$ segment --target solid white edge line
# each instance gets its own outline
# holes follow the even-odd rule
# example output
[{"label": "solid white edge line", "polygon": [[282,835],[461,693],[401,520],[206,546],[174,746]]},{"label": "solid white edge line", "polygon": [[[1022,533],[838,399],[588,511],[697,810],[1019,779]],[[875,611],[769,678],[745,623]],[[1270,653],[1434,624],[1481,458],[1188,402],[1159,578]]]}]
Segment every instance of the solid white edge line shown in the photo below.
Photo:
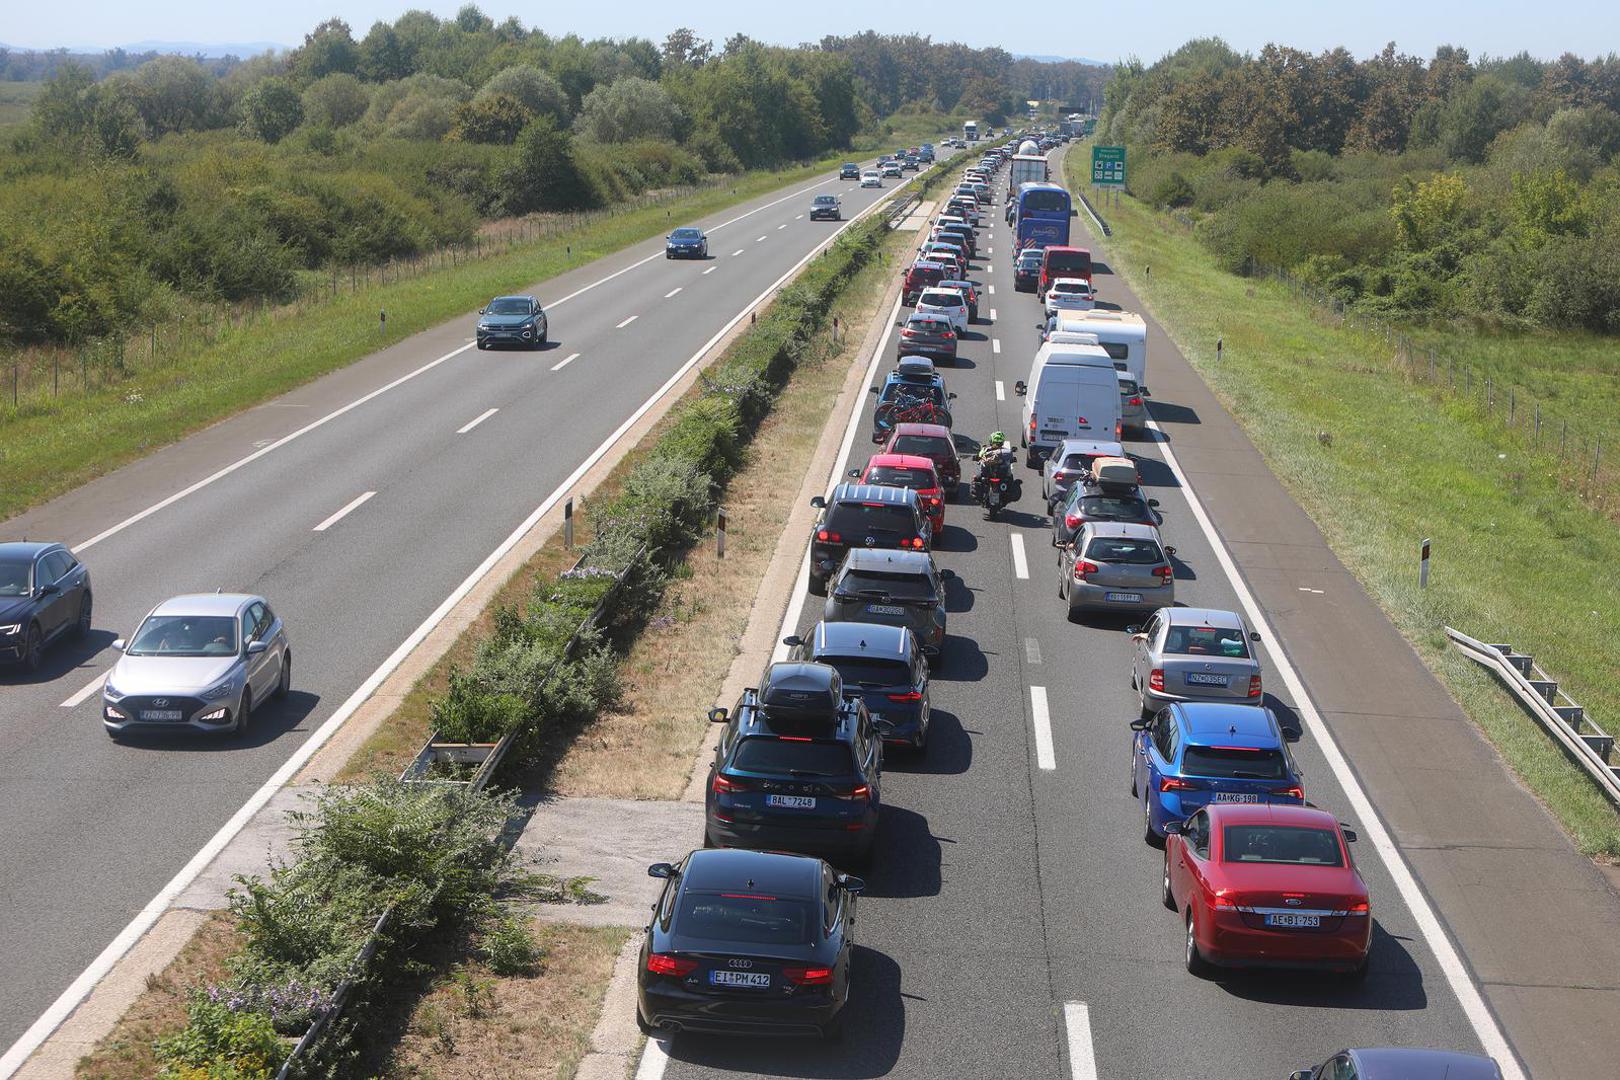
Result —
[{"label": "solid white edge line", "polygon": [[325,531],[376,495],[376,491],[367,491],[357,497],[314,527],[312,531],[319,532]]},{"label": "solid white edge line", "polygon": [[498,412],[499,408],[490,408],[468,423],[456,431],[457,434],[466,434],[483,422]]},{"label": "solid white edge line", "polygon": [[60,708],[76,708],[102,687],[110,672],[104,672],[97,676],[86,686],[61,703]]},{"label": "solid white edge line", "polygon": [[1098,1074],[1092,1037],[1088,1006],[1083,1002],[1071,1001],[1064,1004],[1064,1019],[1069,1055],[1071,1080],[1097,1080]]},{"label": "solid white edge line", "polygon": [[1013,568],[1016,578],[1027,580],[1029,576],[1027,559],[1023,534],[1016,532],[1009,533]]},{"label": "solid white edge line", "polygon": [[[730,319],[584,460],[384,661],[238,810],[124,928],[0,1058],[0,1080],[10,1077],[79,1005],[114,966],[160,918],[174,898],[182,893],[287,781],[296,774],[433,629],[615,444],[702,360],[703,356],[737,326],[747,315],[842,233],[883,203],[879,199],[834,231]],[[883,354],[881,345],[873,360],[874,367]]]},{"label": "solid white edge line", "polygon": [[86,540],[70,546],[73,551],[80,553],[131,526],[304,435],[445,362],[474,346],[469,342],[360,397],[293,432],[220,469]]},{"label": "solid white edge line", "polygon": [[566,366],[581,355],[578,351],[569,355],[557,364],[552,366],[550,370],[554,372],[559,370]]},{"label": "solid white edge line", "polygon": [[665,294],[664,298],[667,299],[673,297],[683,290],[678,286]]},{"label": "solid white edge line", "polygon": [[995,380],[994,386],[995,388],[995,396],[997,401],[1005,401],[1005,389],[1003,380]]},{"label": "solid white edge line", "polygon": [[1517,1057],[1453,943],[1320,714],[1274,632],[1185,475],[1166,435],[1154,420],[1147,421],[1152,430],[1193,514],[1252,624],[1294,700],[1294,705],[1313,736],[1361,823],[1363,836],[1370,841],[1389,871],[1403,902],[1411,913],[1486,1053],[1497,1059],[1505,1080],[1526,1080]]},{"label": "solid white edge line", "polygon": [[642,1055],[635,1074],[635,1080],[662,1080],[669,1060],[668,1045],[671,1036],[651,1036],[646,1039]]},{"label": "solid white edge line", "polygon": [[636,320],[640,316],[636,315],[631,315],[616,325],[614,329],[620,329],[624,328]]},{"label": "solid white edge line", "polygon": [[1050,719],[1049,703],[1045,687],[1032,685],[1030,690],[1032,721],[1034,734],[1037,766],[1044,771],[1055,771],[1055,754]]}]

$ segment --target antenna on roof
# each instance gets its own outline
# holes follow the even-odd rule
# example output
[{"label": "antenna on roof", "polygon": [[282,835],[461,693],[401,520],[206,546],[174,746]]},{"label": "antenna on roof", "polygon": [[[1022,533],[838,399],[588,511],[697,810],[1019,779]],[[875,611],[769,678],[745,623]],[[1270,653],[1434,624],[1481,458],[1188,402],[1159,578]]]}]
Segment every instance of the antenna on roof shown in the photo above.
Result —
[{"label": "antenna on roof", "polygon": [[216,594],[221,594],[222,592],[222,587],[216,587]]}]

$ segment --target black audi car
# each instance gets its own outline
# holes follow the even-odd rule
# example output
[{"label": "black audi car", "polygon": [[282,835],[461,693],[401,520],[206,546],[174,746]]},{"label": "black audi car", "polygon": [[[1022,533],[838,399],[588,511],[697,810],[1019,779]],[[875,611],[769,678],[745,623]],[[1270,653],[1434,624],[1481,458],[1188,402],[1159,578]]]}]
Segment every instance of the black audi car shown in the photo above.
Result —
[{"label": "black audi car", "polygon": [[62,544],[39,542],[0,542],[0,663],[11,662],[31,672],[39,669],[44,649],[55,640],[70,635],[82,637],[90,631],[93,612],[90,577],[87,569]]},{"label": "black audi car", "polygon": [[676,864],[656,863],[647,872],[666,881],[644,936],[638,971],[637,1023],[646,1033],[689,1031],[744,1035],[767,1034],[810,1035],[834,1040],[840,1035],[849,989],[857,896],[865,886],[860,879],[839,873],[821,859],[787,854],[724,850],[697,850]]}]

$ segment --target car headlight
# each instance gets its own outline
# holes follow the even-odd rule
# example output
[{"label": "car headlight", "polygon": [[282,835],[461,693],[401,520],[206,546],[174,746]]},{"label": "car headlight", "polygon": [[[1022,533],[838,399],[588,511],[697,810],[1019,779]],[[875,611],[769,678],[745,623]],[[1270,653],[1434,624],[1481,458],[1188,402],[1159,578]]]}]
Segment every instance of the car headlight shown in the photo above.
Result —
[{"label": "car headlight", "polygon": [[114,700],[122,699],[125,695],[113,685],[110,681],[103,682],[103,693],[104,697]]},{"label": "car headlight", "polygon": [[20,632],[21,628],[21,623],[13,624],[0,625],[0,636],[14,635]]},{"label": "car headlight", "polygon": [[231,695],[235,688],[234,679],[227,680],[205,691],[199,695],[204,700],[217,700]]}]

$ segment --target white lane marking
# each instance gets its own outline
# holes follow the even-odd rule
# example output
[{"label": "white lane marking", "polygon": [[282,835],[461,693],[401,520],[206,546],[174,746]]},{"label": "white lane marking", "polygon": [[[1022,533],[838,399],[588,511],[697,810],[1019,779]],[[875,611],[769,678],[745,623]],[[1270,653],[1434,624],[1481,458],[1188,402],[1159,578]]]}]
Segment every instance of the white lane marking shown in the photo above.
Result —
[{"label": "white lane marking", "polygon": [[72,551],[81,552],[116,534],[300,437],[447,361],[473,347],[473,343],[468,343],[348,403],[301,428],[226,466],[84,541],[71,545]]},{"label": "white lane marking", "polygon": [[991,284],[987,286],[988,294],[993,296],[995,293],[995,285]]},{"label": "white lane marking", "polygon": [[1064,1004],[1064,1019],[1069,1055],[1071,1080],[1097,1080],[1098,1075],[1089,1016],[1089,1010],[1085,1002],[1071,1001]]},{"label": "white lane marking", "polygon": [[576,352],[569,355],[557,364],[552,366],[550,370],[554,372],[560,370],[579,357],[581,354]]},{"label": "white lane marking", "polygon": [[1025,642],[1026,662],[1033,665],[1042,663],[1042,651],[1038,639],[1031,637],[1026,637]]},{"label": "white lane marking", "polygon": [[997,320],[998,316],[997,309],[992,307],[990,310],[990,320],[993,324]]},{"label": "white lane marking", "polygon": [[101,688],[108,676],[109,672],[104,672],[82,689],[61,703],[61,708],[76,708]]},{"label": "white lane marking", "polygon": [[1264,614],[1190,484],[1166,435],[1154,420],[1147,423],[1156,438],[1192,512],[1253,626],[1258,631],[1304,722],[1309,729],[1361,823],[1362,831],[1387,867],[1397,889],[1431,949],[1451,991],[1455,994],[1486,1054],[1496,1058],[1506,1080],[1525,1080],[1525,1075],[1511,1047],[1457,951],[1357,777],[1330,732]]},{"label": "white lane marking", "polygon": [[331,515],[314,527],[312,531],[323,532],[327,530],[346,516],[375,496],[376,491],[369,491],[362,494]]},{"label": "white lane marking", "polygon": [[733,257],[743,255],[743,249],[739,249],[731,253]]},{"label": "white lane marking", "polygon": [[1055,757],[1050,720],[1048,700],[1045,687],[1032,685],[1030,689],[1032,718],[1035,738],[1037,766],[1042,770],[1049,771],[1055,770]]},{"label": "white lane marking", "polygon": [[987,247],[986,252],[987,256],[993,255],[993,247]]},{"label": "white lane marking", "polygon": [[[784,284],[822,249],[817,245],[731,318],[588,456],[398,647],[294,752],[122,930],[0,1058],[0,1080],[9,1077],[50,1036],[167,910],[173,899],[183,892],[259,811],[311,759],[360,706],[449,613],[576,484],[750,312]],[[833,240],[882,204],[876,201],[829,235]],[[869,384],[885,351],[882,343],[874,355],[866,378]],[[889,320],[891,330],[901,305],[897,302]],[[848,462],[848,441],[839,468]],[[804,594],[802,579],[798,593],[801,607]],[[857,409],[866,403],[864,393],[856,402]]]},{"label": "white lane marking", "polygon": [[994,384],[995,392],[996,401],[1005,401],[1005,389],[1003,380],[996,380]]},{"label": "white lane marking", "polygon": [[615,326],[615,329],[620,329],[624,328],[636,320],[640,316],[636,315],[632,315],[619,323]]},{"label": "white lane marking", "polygon": [[994,269],[992,264],[987,264],[985,271],[988,274],[994,274]]},{"label": "white lane marking", "polygon": [[999,354],[1001,351],[1001,343],[999,339],[992,339],[992,350],[994,354]]},{"label": "white lane marking", "polygon": [[1298,591],[1319,595],[1324,594],[1325,590],[1324,590],[1301,586],[1303,587],[1298,587]]},{"label": "white lane marking", "polygon": [[673,297],[682,291],[682,287],[677,287],[665,294],[664,298],[668,299]]},{"label": "white lane marking", "polygon": [[787,223],[783,223],[778,225],[778,230],[782,230],[788,227]]},{"label": "white lane marking", "polygon": [[649,1037],[645,1042],[643,1052],[635,1076],[635,1080],[659,1080],[663,1077],[669,1060],[668,1046],[671,1036]]},{"label": "white lane marking", "polygon": [[757,237],[755,242],[762,242],[767,239],[767,235],[762,235]]},{"label": "white lane marking", "polygon": [[490,408],[476,418],[457,430],[456,434],[466,434],[487,419],[499,411],[498,408]]},{"label": "white lane marking", "polygon": [[804,216],[803,214],[798,214],[800,215],[796,215],[794,220],[802,220]]},{"label": "white lane marking", "polygon": [[711,266],[702,271],[703,276],[709,274],[713,272],[718,268],[714,266]]},{"label": "white lane marking", "polygon": [[1029,573],[1025,547],[1024,538],[1020,533],[1015,532],[1010,534],[1011,555],[1015,576],[1019,579],[1029,579]]}]

